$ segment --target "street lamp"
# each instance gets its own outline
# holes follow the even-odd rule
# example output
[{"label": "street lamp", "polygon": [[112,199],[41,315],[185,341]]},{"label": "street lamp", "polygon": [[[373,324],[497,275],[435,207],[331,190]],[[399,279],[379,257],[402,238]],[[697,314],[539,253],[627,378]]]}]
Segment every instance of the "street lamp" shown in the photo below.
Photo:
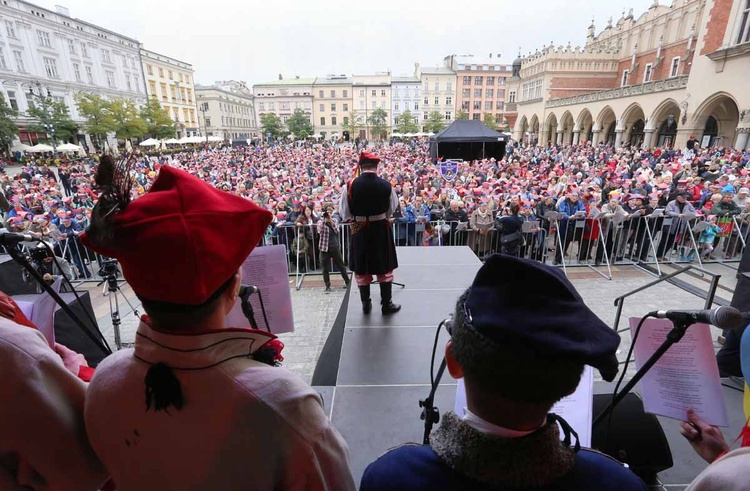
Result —
[{"label": "street lamp", "polygon": [[[29,89],[29,95],[40,103],[42,114],[42,122],[48,135],[51,139],[53,150],[53,157],[57,156],[56,147],[57,149],[57,144],[55,134],[55,129],[51,121],[51,117],[49,109],[52,96],[48,87],[44,95],[44,88],[40,82],[37,81],[32,83]],[[37,92],[33,91],[36,87]]]},{"label": "street lamp", "polygon": [[207,103],[203,102],[202,102],[199,109],[203,115],[204,127],[205,130],[206,144],[208,144],[208,127],[206,117],[207,107]]}]

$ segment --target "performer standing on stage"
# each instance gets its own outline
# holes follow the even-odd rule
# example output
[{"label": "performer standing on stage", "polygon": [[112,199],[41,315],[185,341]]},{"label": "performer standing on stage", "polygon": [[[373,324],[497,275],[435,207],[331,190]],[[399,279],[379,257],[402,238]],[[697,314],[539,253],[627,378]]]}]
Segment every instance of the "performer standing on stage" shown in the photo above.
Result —
[{"label": "performer standing on stage", "polygon": [[398,265],[393,235],[389,219],[398,206],[398,199],[390,183],[378,176],[376,172],[380,158],[368,152],[361,152],[359,159],[359,168],[362,174],[347,185],[347,192],[342,195],[340,203],[340,215],[343,220],[352,222],[350,258],[350,269],[354,272],[356,281],[359,288],[364,314],[370,313],[372,306],[370,295],[370,286],[375,275],[380,286],[381,298],[381,310],[384,315],[391,314],[399,311],[402,306],[392,303],[392,291],[393,271]]}]

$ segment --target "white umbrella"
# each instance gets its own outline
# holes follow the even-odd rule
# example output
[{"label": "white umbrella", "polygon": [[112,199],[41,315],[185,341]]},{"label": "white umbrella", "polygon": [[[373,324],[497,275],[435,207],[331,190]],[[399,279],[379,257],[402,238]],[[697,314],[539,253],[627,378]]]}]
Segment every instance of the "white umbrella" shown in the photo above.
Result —
[{"label": "white umbrella", "polygon": [[195,144],[204,142],[204,140],[202,137],[198,136],[191,136],[186,138],[188,139],[189,143],[191,143]]},{"label": "white umbrella", "polygon": [[32,147],[23,143],[19,141],[11,147],[11,151],[14,152],[18,151],[21,152],[25,152],[32,148]]},{"label": "white umbrella", "polygon": [[164,141],[164,144],[169,144],[167,145],[175,144],[179,144],[179,140],[175,139],[176,138],[172,138]]},{"label": "white umbrella", "polygon": [[160,149],[162,150],[166,150],[167,148],[164,140],[163,139],[160,143]]},{"label": "white umbrella", "polygon": [[151,138],[148,139],[143,141],[138,145],[143,146],[155,146],[159,145],[159,141],[155,139]]},{"label": "white umbrella", "polygon": [[36,153],[51,152],[54,150],[52,146],[40,143],[28,149],[28,152]]},{"label": "white umbrella", "polygon": [[64,152],[83,152],[83,150],[80,146],[70,143],[65,143],[63,144],[62,144],[57,147],[57,151]]},{"label": "white umbrella", "polygon": [[208,139],[209,142],[219,142],[223,141],[223,138],[219,136],[209,136]]},{"label": "white umbrella", "polygon": [[181,145],[191,143],[189,137],[186,136],[181,138],[176,142]]}]

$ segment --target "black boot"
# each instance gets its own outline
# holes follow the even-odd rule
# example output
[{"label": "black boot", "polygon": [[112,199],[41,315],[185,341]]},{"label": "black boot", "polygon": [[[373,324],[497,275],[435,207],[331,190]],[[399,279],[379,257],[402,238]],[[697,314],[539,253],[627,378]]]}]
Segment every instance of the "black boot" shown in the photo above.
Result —
[{"label": "black boot", "polygon": [[370,284],[365,286],[359,286],[360,295],[362,303],[363,313],[368,314],[371,312],[372,307],[372,303],[370,297]]},{"label": "black boot", "polygon": [[398,312],[401,308],[401,306],[392,302],[392,283],[388,282],[383,282],[385,283],[380,283],[381,301],[381,310],[383,315],[386,315]]}]

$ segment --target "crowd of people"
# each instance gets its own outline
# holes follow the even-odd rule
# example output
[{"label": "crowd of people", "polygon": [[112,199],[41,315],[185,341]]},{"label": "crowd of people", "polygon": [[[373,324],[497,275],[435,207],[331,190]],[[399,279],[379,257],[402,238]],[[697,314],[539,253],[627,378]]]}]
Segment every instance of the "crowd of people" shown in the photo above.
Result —
[{"label": "crowd of people", "polygon": [[[426,140],[369,145],[383,159],[378,173],[392,184],[401,203],[392,217],[397,245],[469,245],[481,258],[493,252],[510,253],[545,261],[548,255],[557,264],[566,258],[599,262],[604,258],[611,262],[627,255],[634,260],[664,259],[684,241],[682,220],[697,217],[711,225],[695,233],[699,249],[680,253],[680,259],[694,259],[695,251],[725,260],[737,257],[742,248],[732,217],[750,212],[750,152],[720,147],[677,150],[669,148],[641,149],[626,146],[617,149],[603,145],[526,146],[515,144],[508,147],[505,159],[461,162],[455,175],[448,181],[430,154]],[[272,146],[200,148],[161,156],[130,155],[134,198],[147,193],[163,165],[180,168],[222,190],[241,196],[272,212],[274,219],[266,234],[265,243],[284,243],[290,252],[290,268],[308,269],[317,265],[320,236],[316,227],[328,210],[340,224],[337,209],[344,188],[357,174],[356,162],[359,149],[354,143],[298,143]],[[92,179],[97,159],[59,162],[56,173],[43,162],[30,161],[16,176],[1,176],[3,208],[8,230],[33,234],[54,242],[63,240],[66,258],[75,265],[81,278],[91,276],[89,255],[76,239],[87,226],[96,196]],[[676,218],[664,231],[656,216]],[[658,247],[649,247],[646,237],[654,238],[661,231]],[[588,219],[587,225],[576,227],[575,222]],[[303,236],[293,227],[307,227]],[[550,220],[549,211],[559,214]],[[726,237],[721,250],[716,246]]]}]

